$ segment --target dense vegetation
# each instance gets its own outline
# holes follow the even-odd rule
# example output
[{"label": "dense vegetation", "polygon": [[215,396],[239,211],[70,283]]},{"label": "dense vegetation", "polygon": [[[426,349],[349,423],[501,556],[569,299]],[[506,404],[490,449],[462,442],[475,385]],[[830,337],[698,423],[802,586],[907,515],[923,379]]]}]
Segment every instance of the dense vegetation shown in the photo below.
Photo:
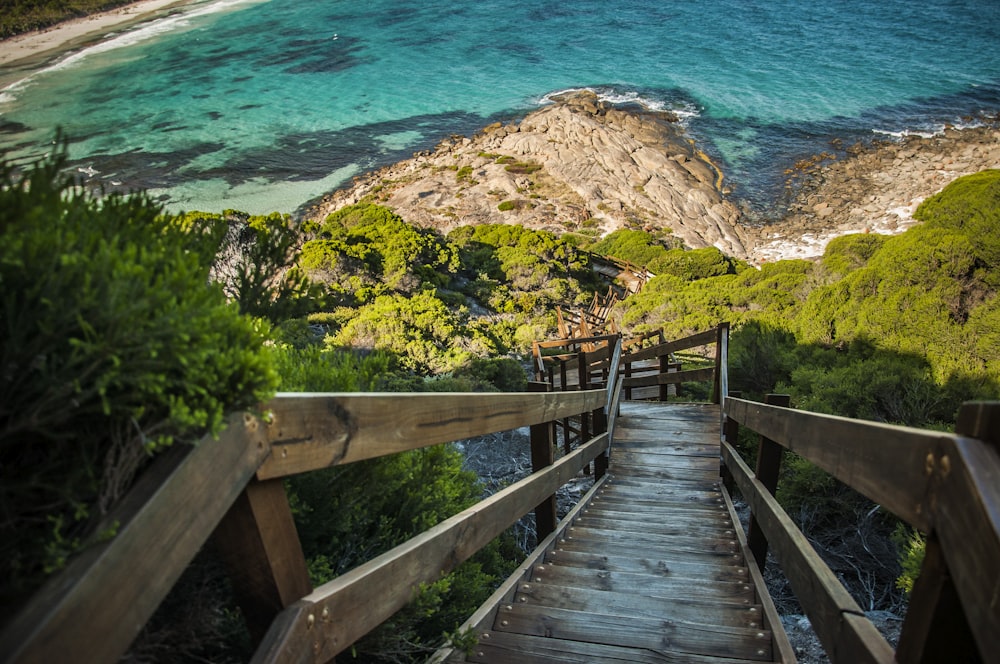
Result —
[{"label": "dense vegetation", "polygon": [[128,4],[135,0],[5,0],[0,13],[0,39],[5,39],[18,34],[49,27],[65,20],[82,17]]},{"label": "dense vegetation", "polygon": [[[613,312],[626,334],[663,328],[669,338],[732,322],[731,385],[755,398],[774,391],[790,393],[795,407],[909,425],[949,427],[962,400],[1000,396],[1000,171],[989,171],[960,180],[917,210],[924,224],[899,236],[853,235],[833,240],[820,261],[786,261],[755,268],[710,249],[681,251],[669,239],[627,229],[594,241],[506,225],[461,227],[446,236],[412,226],[385,208],[362,202],[302,228],[283,215],[253,217],[241,213],[168,215],[142,194],[92,199],[61,174],[58,157],[19,177],[4,169],[0,183],[0,289],[3,293],[0,335],[0,543],[3,553],[2,605],[10,610],[87,542],[115,534],[96,525],[147,460],[170,444],[191,442],[218,428],[225,412],[257,405],[274,390],[520,390],[525,386],[524,355],[532,341],[555,334],[554,306],[588,302],[598,288],[585,248],[643,265],[658,275]],[[484,490],[454,447],[441,446],[297,477],[286,483],[313,580],[322,583],[473,503]],[[863,606],[893,607],[899,596],[886,596],[900,569],[889,561],[904,552],[911,574],[920,552],[920,535],[895,529],[895,522],[800,460],[789,458],[780,498],[844,577],[856,574]],[[249,643],[218,563],[207,550],[178,585],[135,647],[146,656],[226,660],[245,658]],[[413,604],[355,648],[362,661],[412,661],[463,620],[519,558],[509,537],[502,537],[451,575],[426,588]],[[882,571],[862,574],[850,537],[859,538]]]},{"label": "dense vegetation", "polygon": [[178,440],[192,442],[206,432],[217,432],[227,411],[253,407],[276,387],[276,375],[264,344],[268,334],[268,323],[242,316],[217,287],[208,287],[213,235],[161,215],[159,207],[141,194],[93,199],[62,175],[58,158],[17,179],[5,166],[0,173],[0,355],[0,542],[4,564],[3,605],[34,588],[40,577],[62,568],[68,556],[91,539],[114,534],[94,531],[96,525],[129,484],[144,460]]}]

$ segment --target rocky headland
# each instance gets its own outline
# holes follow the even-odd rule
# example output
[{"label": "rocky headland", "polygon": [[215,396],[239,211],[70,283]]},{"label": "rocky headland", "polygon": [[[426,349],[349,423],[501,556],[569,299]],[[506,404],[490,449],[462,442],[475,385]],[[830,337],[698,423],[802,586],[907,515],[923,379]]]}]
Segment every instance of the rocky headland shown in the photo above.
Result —
[{"label": "rocky headland", "polygon": [[316,219],[361,200],[373,200],[392,209],[409,222],[445,232],[463,224],[509,223],[561,233],[576,232],[597,236],[625,227],[668,232],[689,248],[715,246],[727,254],[759,263],[787,258],[817,258],[831,238],[854,232],[898,233],[915,223],[911,215],[918,204],[958,177],[989,168],[1000,168],[1000,125],[995,121],[968,130],[951,129],[932,137],[911,136],[849,147],[831,146],[832,151],[801,162],[788,170],[787,201],[776,202],[776,213],[768,223],[751,222],[729,195],[722,170],[690,139],[674,115],[634,107],[621,109],[599,100],[594,93],[584,90],[565,94],[515,123],[490,125],[471,137],[455,136],[406,160],[355,179],[351,186],[326,195],[307,215]]},{"label": "rocky headland", "polygon": [[445,231],[464,224],[509,223],[556,232],[579,231],[602,234],[621,228],[667,229],[691,248],[715,246],[728,254],[745,258],[747,250],[739,209],[721,193],[722,172],[690,141],[674,115],[637,109],[626,111],[600,101],[593,92],[583,91],[566,94],[517,123],[489,125],[473,137],[454,137],[439,144],[437,148],[355,180],[352,186],[325,196],[311,216],[319,217],[369,196],[400,214],[408,222]]}]

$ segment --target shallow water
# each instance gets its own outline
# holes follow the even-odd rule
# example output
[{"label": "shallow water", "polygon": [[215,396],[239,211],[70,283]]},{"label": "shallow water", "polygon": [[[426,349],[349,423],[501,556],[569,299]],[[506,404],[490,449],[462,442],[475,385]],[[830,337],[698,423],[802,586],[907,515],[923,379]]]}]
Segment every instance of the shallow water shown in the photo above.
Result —
[{"label": "shallow water", "polygon": [[291,211],[363,171],[409,156],[453,133],[467,134],[497,119],[513,119],[545,102],[545,95],[565,88],[592,87],[608,98],[679,111],[692,134],[721,162],[737,194],[763,207],[778,194],[784,169],[804,156],[828,149],[831,139],[856,140],[909,131],[930,132],[1000,111],[1000,3],[956,0],[815,3],[796,0],[601,0],[412,1],[386,0],[220,0],[195,3],[182,14],[142,26],[19,79],[0,93],[0,148],[8,159],[25,161],[49,151],[56,127],[62,127],[81,177],[109,188],[147,188],[173,209]]}]

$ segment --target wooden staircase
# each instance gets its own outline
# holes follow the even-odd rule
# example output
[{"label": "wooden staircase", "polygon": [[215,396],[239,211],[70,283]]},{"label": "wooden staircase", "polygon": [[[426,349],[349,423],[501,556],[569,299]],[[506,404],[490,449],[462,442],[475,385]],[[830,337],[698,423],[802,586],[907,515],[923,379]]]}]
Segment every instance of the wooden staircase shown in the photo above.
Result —
[{"label": "wooden staircase", "polygon": [[748,563],[744,550],[745,542],[728,497],[720,488],[718,456],[719,406],[710,404],[672,404],[625,402],[615,430],[608,476],[596,484],[594,490],[504,594],[495,597],[495,611],[485,614],[476,629],[478,643],[468,654],[452,653],[439,661],[504,663],[541,662],[673,662],[716,663],[796,661],[756,567]]}]

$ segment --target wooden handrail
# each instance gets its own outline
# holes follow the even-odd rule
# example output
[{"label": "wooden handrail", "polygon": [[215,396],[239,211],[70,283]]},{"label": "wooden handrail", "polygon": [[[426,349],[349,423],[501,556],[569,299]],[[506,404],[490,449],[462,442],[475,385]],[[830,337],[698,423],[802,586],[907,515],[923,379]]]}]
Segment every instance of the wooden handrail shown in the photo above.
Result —
[{"label": "wooden handrail", "polygon": [[275,661],[328,661],[406,604],[420,584],[432,582],[468,558],[574,476],[607,447],[608,434],[601,434],[544,470],[533,474],[386,553],[331,581],[287,609],[272,627],[253,660],[259,663]]},{"label": "wooden handrail", "polygon": [[632,362],[658,358],[678,351],[716,343],[718,334],[717,329],[713,329],[681,339],[670,341],[629,353],[628,358]]},{"label": "wooden handrail", "polygon": [[[0,634],[0,658],[5,662],[43,662],[64,660],[68,652],[79,662],[112,662],[120,658],[184,570],[252,480],[269,481],[292,474],[558,419],[605,407],[607,396],[605,389],[559,393],[281,394],[266,406],[272,415],[264,421],[247,414],[233,415],[217,440],[207,437],[194,447],[178,446],[156,460],[100,528],[116,528],[117,536],[83,551],[63,572],[50,580]],[[504,492],[504,496],[470,508],[460,520],[447,522],[460,530],[501,532],[480,523],[498,510],[505,513],[535,507],[539,493],[549,490],[578,464],[589,462],[606,447],[607,435],[602,433],[562,461]],[[425,555],[443,545],[445,535],[422,533],[417,551]],[[483,537],[463,533],[456,560],[470,556]],[[281,570],[266,559],[254,561],[273,574]],[[271,484],[260,500],[269,501],[276,485]],[[323,653],[334,647],[325,643]]]},{"label": "wooden handrail", "polygon": [[[769,544],[776,550],[794,590],[833,661],[927,661],[927,653],[968,652],[967,644],[953,644],[957,632],[970,632],[981,660],[1000,650],[1000,450],[995,443],[1000,415],[1000,403],[968,403],[960,410],[958,435],[799,411],[727,397],[724,403],[723,471],[738,484]],[[733,447],[737,423],[796,453],[930,536],[928,554],[909,605],[898,652],[894,655],[842,587],[774,499],[771,492],[743,462]],[[952,587],[960,606],[952,606],[945,586]]]}]

